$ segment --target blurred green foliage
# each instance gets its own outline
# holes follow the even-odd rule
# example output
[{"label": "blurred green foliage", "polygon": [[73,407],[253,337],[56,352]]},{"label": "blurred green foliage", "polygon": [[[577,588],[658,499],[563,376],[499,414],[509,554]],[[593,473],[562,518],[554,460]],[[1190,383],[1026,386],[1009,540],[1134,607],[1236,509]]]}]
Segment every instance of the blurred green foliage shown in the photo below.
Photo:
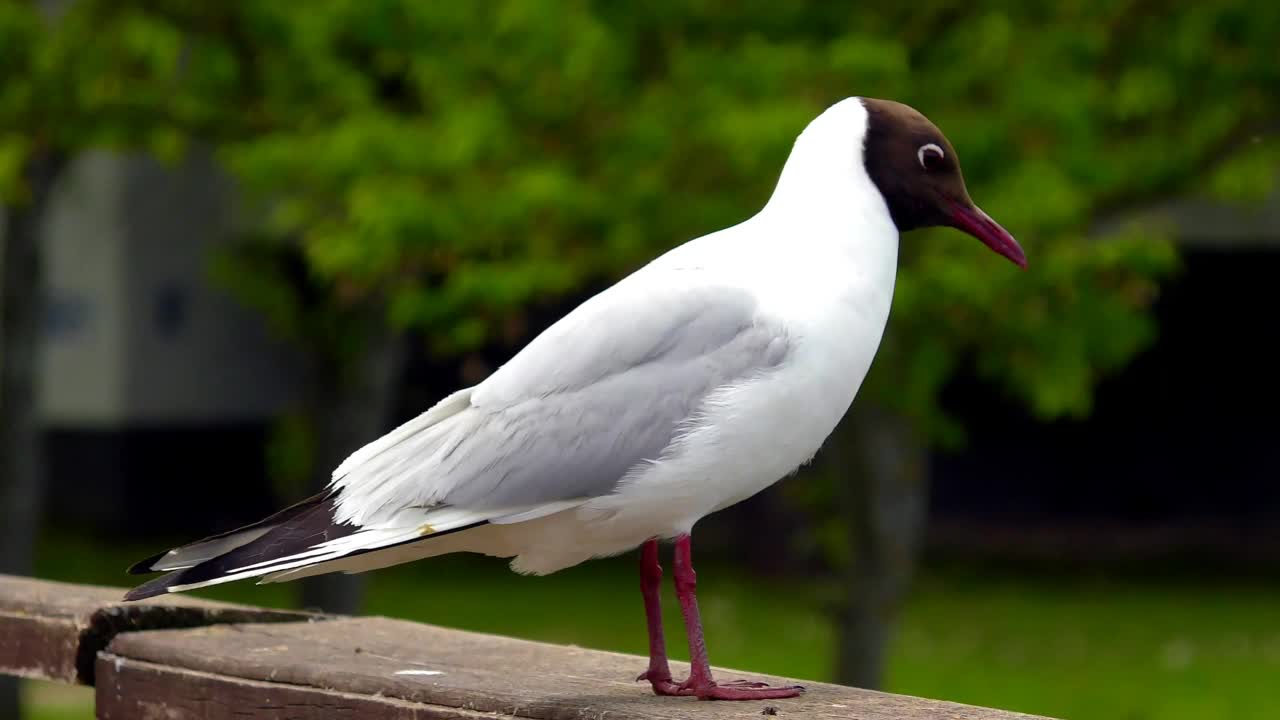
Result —
[{"label": "blurred green foliage", "polygon": [[[936,407],[945,380],[969,361],[1043,417],[1088,412],[1091,386],[1148,342],[1154,330],[1144,312],[1176,256],[1158,228],[1135,228],[1110,238],[1090,237],[1091,221],[1159,196],[1200,190],[1231,198],[1256,198],[1269,186],[1278,162],[1271,131],[1280,113],[1280,65],[1274,61],[1280,9],[1248,0],[1199,4],[934,2],[848,7],[833,3],[729,4],[695,0],[657,4],[570,2],[423,3],[412,0],[325,0],[298,5],[267,0],[77,0],[53,21],[23,2],[0,5],[0,190],[8,202],[23,201],[20,168],[34,149],[139,148],[175,160],[192,141],[211,143],[250,197],[251,250],[227,261],[220,274],[285,332],[343,355],[359,352],[360,340],[344,310],[362,303],[379,309],[395,328],[421,327],[442,352],[471,349],[490,340],[532,300],[559,296],[625,273],[666,248],[747,217],[766,200],[795,134],[826,105],[850,94],[890,97],[914,104],[942,126],[962,154],[972,195],[1028,246],[1031,271],[1019,274],[967,239],[949,231],[908,236],[890,333],[866,392],[917,419],[935,440],[958,437]],[[307,292],[280,274],[278,252],[304,256]]]}]

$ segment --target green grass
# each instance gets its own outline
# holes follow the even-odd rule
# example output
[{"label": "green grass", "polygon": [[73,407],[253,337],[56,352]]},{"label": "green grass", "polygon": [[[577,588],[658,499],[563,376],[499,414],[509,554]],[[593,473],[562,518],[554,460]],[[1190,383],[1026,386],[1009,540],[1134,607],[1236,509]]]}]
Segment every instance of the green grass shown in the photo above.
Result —
[{"label": "green grass", "polygon": [[1280,717],[1280,586],[1246,582],[1023,580],[1007,577],[932,578],[921,583],[910,602],[890,668],[892,690],[1077,719],[1112,718],[1120,720],[1257,720]]},{"label": "green grass", "polygon": [[[1280,708],[1280,585],[1251,581],[1106,580],[949,571],[928,573],[917,585],[906,608],[890,662],[889,690],[1080,720],[1275,720]],[[370,574],[367,612],[461,628],[640,654],[645,650],[644,626],[631,558],[599,561],[544,578],[519,577],[507,571],[501,561],[465,557],[439,559]],[[704,567],[699,590],[713,662],[725,666],[813,679],[830,678],[834,636],[823,606],[823,589],[814,581],[755,580],[729,569]],[[119,570],[151,547],[106,548],[88,541],[58,537],[42,544],[39,568],[41,577],[119,585],[127,580]],[[34,720],[68,720],[93,717],[85,695],[33,685]],[[208,597],[261,605],[288,606],[293,587],[238,584],[214,589]],[[683,656],[674,601],[667,597],[667,621],[673,655]]]}]

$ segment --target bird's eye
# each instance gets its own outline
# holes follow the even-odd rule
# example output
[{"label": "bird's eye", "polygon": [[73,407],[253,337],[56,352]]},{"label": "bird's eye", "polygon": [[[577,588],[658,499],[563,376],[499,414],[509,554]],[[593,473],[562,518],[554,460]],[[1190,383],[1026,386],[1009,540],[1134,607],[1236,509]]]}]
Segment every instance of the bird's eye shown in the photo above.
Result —
[{"label": "bird's eye", "polygon": [[929,143],[921,146],[918,150],[917,154],[921,167],[929,171],[937,169],[941,166],[945,157],[944,151],[935,143]]}]

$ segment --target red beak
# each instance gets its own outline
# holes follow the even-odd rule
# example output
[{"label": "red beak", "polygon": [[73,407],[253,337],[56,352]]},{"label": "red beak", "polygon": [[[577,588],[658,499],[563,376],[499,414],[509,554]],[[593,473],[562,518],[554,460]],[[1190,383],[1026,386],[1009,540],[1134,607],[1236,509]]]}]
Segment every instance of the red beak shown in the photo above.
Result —
[{"label": "red beak", "polygon": [[952,220],[955,227],[977,238],[994,251],[1010,260],[1024,270],[1028,267],[1024,251],[1010,233],[979,208],[971,204],[966,205],[952,200]]}]

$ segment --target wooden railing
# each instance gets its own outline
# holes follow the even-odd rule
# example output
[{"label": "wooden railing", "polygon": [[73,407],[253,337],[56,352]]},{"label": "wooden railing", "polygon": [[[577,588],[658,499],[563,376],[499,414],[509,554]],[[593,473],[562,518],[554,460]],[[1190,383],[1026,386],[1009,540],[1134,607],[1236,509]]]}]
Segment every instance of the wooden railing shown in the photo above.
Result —
[{"label": "wooden railing", "polygon": [[[121,604],[122,589],[74,585],[0,575],[0,673],[95,686],[97,718],[113,720],[198,718],[202,720],[438,719],[465,720],[503,716],[544,720],[715,719],[775,715],[796,718],[856,718],[860,720],[1029,720],[1027,715],[806,681],[806,692],[798,699],[737,703],[655,697],[645,684],[630,682],[646,660],[632,656],[454,630],[380,617],[343,617],[278,611],[172,596],[137,603]],[[740,674],[717,669],[717,678],[734,679]],[[791,679],[763,678],[778,683],[795,683]],[[676,674],[688,670],[676,662]]]}]

